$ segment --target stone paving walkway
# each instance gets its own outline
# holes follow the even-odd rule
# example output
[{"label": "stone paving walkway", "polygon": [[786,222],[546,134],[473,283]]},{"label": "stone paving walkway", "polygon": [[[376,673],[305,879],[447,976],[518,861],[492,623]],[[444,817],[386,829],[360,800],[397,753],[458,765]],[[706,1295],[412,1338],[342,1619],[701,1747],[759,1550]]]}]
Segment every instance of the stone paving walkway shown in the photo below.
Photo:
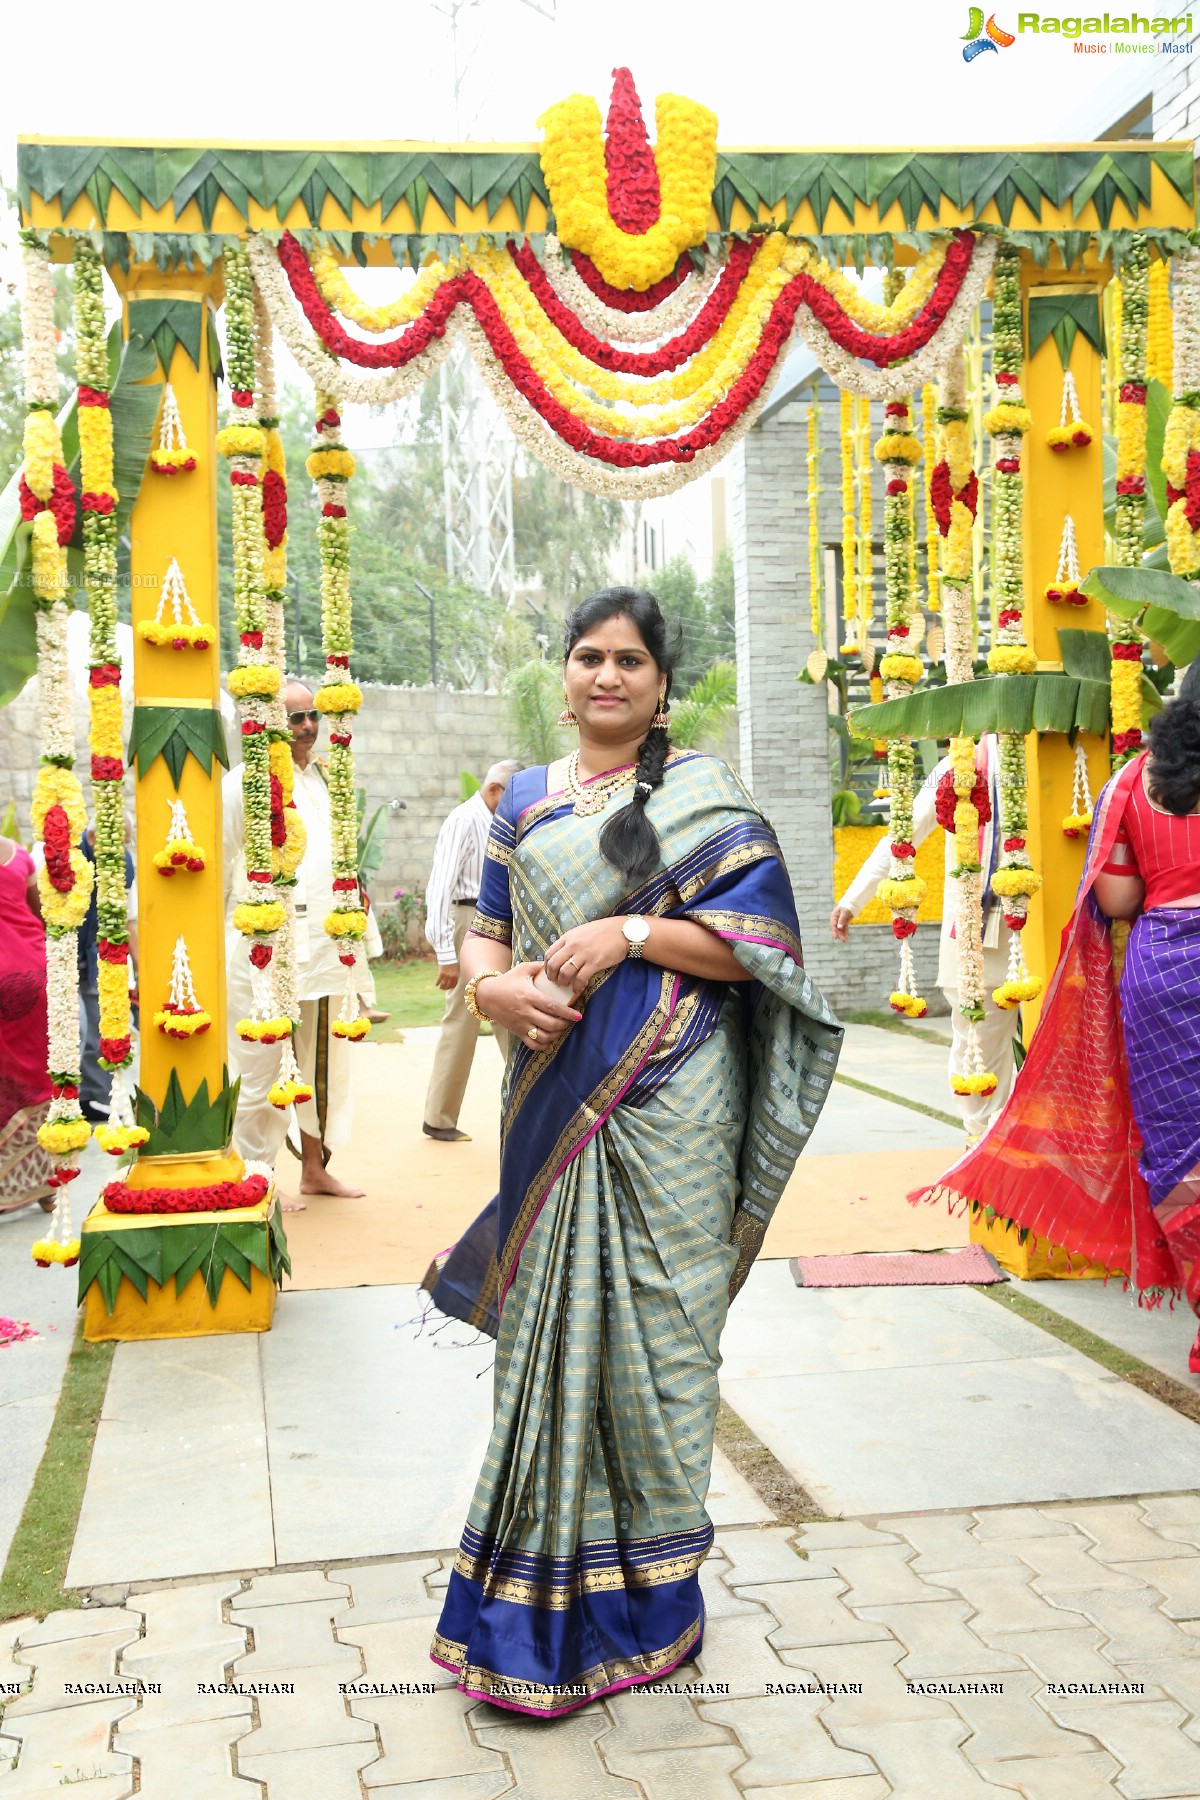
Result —
[{"label": "stone paving walkway", "polygon": [[978,1800],[1001,1793],[1036,1800],[1195,1800],[1200,1794],[1200,1495],[1186,1494],[1122,1501],[946,1513],[722,1531],[703,1574],[709,1620],[702,1652],[658,1691],[626,1691],[559,1722],[532,1721],[462,1697],[426,1654],[450,1559],[444,1554],[199,1581],[94,1597],[98,1604],[0,1628],[0,1691],[11,1694],[0,1727],[0,1800],[43,1800],[66,1785],[79,1800],[248,1800],[501,1800],[859,1800]]}]

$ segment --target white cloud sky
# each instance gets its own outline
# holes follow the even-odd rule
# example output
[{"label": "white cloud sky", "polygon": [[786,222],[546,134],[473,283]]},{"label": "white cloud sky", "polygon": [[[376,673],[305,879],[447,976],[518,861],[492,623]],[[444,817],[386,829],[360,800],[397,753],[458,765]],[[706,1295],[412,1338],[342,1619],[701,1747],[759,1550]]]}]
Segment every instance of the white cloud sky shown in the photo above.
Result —
[{"label": "white cloud sky", "polygon": [[[460,11],[462,129],[472,139],[533,140],[539,111],[567,92],[584,91],[605,102],[614,65],[630,65],[649,113],[656,92],[672,88],[714,107],[725,144],[1019,143],[1092,135],[1102,89],[1119,87],[1137,58],[1077,55],[1062,38],[1020,36],[1014,46],[964,65],[960,39],[967,26],[968,0],[859,1],[854,7],[801,0],[689,0],[559,0],[554,23],[515,0],[479,0]],[[18,134],[219,140],[451,139],[454,135],[453,68],[449,20],[430,0],[405,0],[391,7],[297,3],[264,9],[235,4],[104,14],[78,0],[60,0],[53,13],[14,7],[4,30],[8,79],[0,106],[3,167],[11,179],[13,138]],[[1015,31],[1016,8],[1002,4],[998,22]]]}]

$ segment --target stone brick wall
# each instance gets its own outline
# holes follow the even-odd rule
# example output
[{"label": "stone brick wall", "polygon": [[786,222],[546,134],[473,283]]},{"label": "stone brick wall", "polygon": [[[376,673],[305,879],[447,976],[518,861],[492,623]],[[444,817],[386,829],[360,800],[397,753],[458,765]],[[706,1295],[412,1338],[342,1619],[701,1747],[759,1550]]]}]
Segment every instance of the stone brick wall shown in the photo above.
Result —
[{"label": "stone brick wall", "polygon": [[1153,121],[1155,140],[1200,138],[1200,72],[1195,55],[1194,39],[1185,52],[1178,54],[1157,54],[1154,63]]},{"label": "stone brick wall", "polygon": [[[741,773],[777,829],[796,893],[807,966],[835,1007],[845,1011],[880,1008],[894,984],[896,951],[889,924],[859,927],[846,945],[834,943],[827,924],[835,900],[827,689],[796,682],[814,645],[810,622],[807,495],[807,399],[797,399],[750,432],[731,458],[730,523],[734,551]],[[840,537],[838,470],[839,422],[836,390],[823,379],[819,391],[823,475],[819,519],[823,543],[834,544]],[[945,1009],[935,984],[939,927],[920,926],[914,944],[918,975],[932,1012]],[[881,486],[874,516],[882,518]]]}]

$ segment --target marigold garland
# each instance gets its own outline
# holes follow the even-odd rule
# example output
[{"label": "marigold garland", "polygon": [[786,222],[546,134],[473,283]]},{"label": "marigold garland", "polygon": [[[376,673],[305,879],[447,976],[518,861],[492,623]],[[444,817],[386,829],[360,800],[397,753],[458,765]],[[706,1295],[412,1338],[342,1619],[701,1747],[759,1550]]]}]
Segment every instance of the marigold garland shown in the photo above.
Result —
[{"label": "marigold garland", "polygon": [[[1122,302],[1119,347],[1119,382],[1117,414],[1117,488],[1114,554],[1118,565],[1137,568],[1142,562],[1146,491],[1146,459],[1147,337],[1149,313],[1149,250],[1144,236],[1134,237],[1123,260],[1121,275]],[[1112,732],[1112,762],[1115,770],[1139,752],[1142,744],[1141,673],[1141,634],[1132,622],[1109,616],[1112,645],[1111,684]],[[1168,511],[1168,543],[1170,538],[1170,507]]]},{"label": "marigold garland", "polygon": [[822,551],[820,529],[820,474],[819,409],[814,398],[808,408],[806,466],[807,486],[809,595],[810,601],[810,627],[815,648],[820,650],[824,640]]},{"label": "marigold garland", "polygon": [[91,1132],[79,1106],[79,1025],[77,930],[87,912],[94,871],[77,846],[87,821],[82,791],[74,770],[72,684],[67,659],[67,627],[70,611],[64,546],[75,526],[74,491],[65,469],[57,421],[58,375],[55,354],[54,292],[48,250],[34,232],[21,234],[25,278],[21,306],[25,356],[24,380],[27,409],[20,494],[22,516],[31,521],[31,569],[38,655],[38,730],[41,764],[31,811],[34,830],[45,851],[38,883],[46,932],[48,1045],[51,1102],[37,1137],[53,1161],[49,1182],[57,1190],[54,1214],[47,1238],[35,1242],[32,1253],[39,1265],[68,1264],[77,1258],[65,1188],[79,1173],[79,1155]]},{"label": "marigold garland", "polygon": [[839,397],[841,491],[842,495],[842,612],[844,631],[840,654],[845,658],[858,652],[857,629],[858,601],[856,511],[855,504],[855,466],[854,397],[844,389]]},{"label": "marigold garland", "polygon": [[1162,468],[1166,479],[1168,507],[1166,523],[1168,558],[1173,573],[1193,581],[1200,577],[1200,248],[1190,247],[1176,256],[1173,266],[1175,289],[1173,402],[1164,437]]},{"label": "marigold garland", "polygon": [[1170,390],[1172,386],[1174,353],[1170,273],[1169,263],[1160,255],[1151,264],[1148,283],[1147,379],[1160,381]]},{"label": "marigold garland", "polygon": [[858,498],[857,580],[858,604],[858,647],[863,652],[870,633],[874,608],[873,507],[870,432],[870,400],[860,396],[855,403],[856,482]]}]

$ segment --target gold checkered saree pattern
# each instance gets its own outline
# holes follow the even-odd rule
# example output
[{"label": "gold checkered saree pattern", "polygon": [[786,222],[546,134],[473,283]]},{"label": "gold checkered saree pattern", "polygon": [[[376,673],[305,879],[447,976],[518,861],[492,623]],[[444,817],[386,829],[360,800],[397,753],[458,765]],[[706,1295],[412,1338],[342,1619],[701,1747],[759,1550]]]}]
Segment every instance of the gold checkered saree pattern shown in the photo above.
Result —
[{"label": "gold checkered saree pattern", "polygon": [[[580,1097],[577,1116],[562,1120],[500,1250],[500,1271],[515,1269],[500,1311],[494,1383],[495,1421],[432,1652],[468,1690],[545,1717],[619,1685],[660,1676],[698,1643],[703,1621],[697,1572],[713,1536],[705,1508],[718,1397],[719,1339],[728,1308],[829,1086],[841,1029],[786,946],[798,948],[794,916],[775,921],[776,944],[730,940],[758,987],[729,984],[707,1036],[696,1033],[688,996],[668,1022],[669,973],[649,1028],[660,1037],[650,1056],[635,1040],[598,1093]],[[787,883],[773,838],[732,772],[710,757],[674,759],[650,805],[668,866],[634,896],[596,850],[604,818],[557,814],[554,800],[536,801],[497,832],[506,859],[514,961],[537,958],[559,933],[584,920],[637,911],[703,918],[706,896],[722,934],[745,918],[770,927],[759,905],[739,914],[737,884],[745,867],[743,831],[725,872],[704,847],[747,819],[758,830],[756,861],[773,858],[775,880]],[[505,1076],[506,1130],[516,1130],[540,1059],[514,1045]],[[484,918],[491,936],[508,927],[499,907]],[[710,873],[708,884],[687,883],[697,858]],[[611,1103],[634,1072],[638,1087]],[[654,1081],[654,1057],[664,1058],[664,1080]]]}]

